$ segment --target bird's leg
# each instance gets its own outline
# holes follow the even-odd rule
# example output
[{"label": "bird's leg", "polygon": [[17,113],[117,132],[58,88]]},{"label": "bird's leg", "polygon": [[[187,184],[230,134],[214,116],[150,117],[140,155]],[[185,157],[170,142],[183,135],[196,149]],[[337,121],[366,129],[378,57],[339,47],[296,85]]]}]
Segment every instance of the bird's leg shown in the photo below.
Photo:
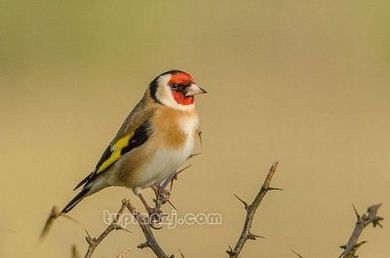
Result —
[{"label": "bird's leg", "polygon": [[164,204],[169,201],[170,195],[170,191],[166,189],[167,185],[173,180],[176,175],[177,174],[172,174],[167,178],[160,184],[155,188],[155,192],[157,200],[162,204]]},{"label": "bird's leg", "polygon": [[166,188],[168,184],[174,180],[177,174],[175,173],[174,173],[164,180],[161,184],[154,186],[152,186],[153,191],[154,190],[156,198],[154,201],[155,201],[156,207],[160,207],[167,202],[171,204],[174,209],[176,209],[174,205],[171,203],[169,199],[171,194],[169,190],[167,189]]},{"label": "bird's leg", "polygon": [[148,213],[150,221],[150,226],[154,228],[155,229],[159,229],[155,227],[153,226],[161,221],[162,213],[161,209],[158,207],[153,208],[149,206],[145,199],[141,193],[138,193],[137,196],[139,197],[145,208]]},{"label": "bird's leg", "polygon": [[[179,174],[190,167],[192,166],[190,165],[189,165],[172,174],[159,184],[155,186],[151,186],[154,191],[156,196],[155,202],[157,207],[158,206],[159,207],[167,202],[175,209],[177,208],[171,203],[169,199],[171,194],[170,192],[172,189],[174,180],[177,180],[177,175]],[[171,183],[170,188],[170,190],[164,189],[167,187],[169,183]],[[197,154],[193,154],[188,158],[201,154],[199,153]]]}]

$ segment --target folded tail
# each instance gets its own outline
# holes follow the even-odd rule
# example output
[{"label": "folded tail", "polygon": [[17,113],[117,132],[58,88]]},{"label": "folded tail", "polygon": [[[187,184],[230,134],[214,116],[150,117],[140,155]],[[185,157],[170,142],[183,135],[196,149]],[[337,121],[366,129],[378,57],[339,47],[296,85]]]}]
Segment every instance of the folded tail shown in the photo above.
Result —
[{"label": "folded tail", "polygon": [[62,213],[67,213],[77,205],[81,200],[85,198],[90,189],[89,187],[84,187],[69,203],[65,206],[61,212]]}]

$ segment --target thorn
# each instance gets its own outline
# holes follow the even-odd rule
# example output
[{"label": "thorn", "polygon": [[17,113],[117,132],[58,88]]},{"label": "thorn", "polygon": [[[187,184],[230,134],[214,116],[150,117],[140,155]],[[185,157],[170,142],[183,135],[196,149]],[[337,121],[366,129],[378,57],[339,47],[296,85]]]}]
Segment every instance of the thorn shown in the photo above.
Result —
[{"label": "thorn", "polygon": [[177,180],[177,175],[181,173],[192,166],[191,164],[181,169],[176,172],[174,178],[173,176],[173,180]]},{"label": "thorn", "polygon": [[129,233],[134,233],[129,230],[118,225],[117,226],[115,229],[117,230],[121,230]]},{"label": "thorn", "polygon": [[170,200],[166,201],[175,209],[173,210],[178,210],[176,208]]},{"label": "thorn", "polygon": [[89,245],[93,245],[94,243],[93,239],[92,239],[87,236],[85,238],[87,242]]},{"label": "thorn", "polygon": [[195,154],[191,154],[187,159],[187,160],[199,155],[203,154],[201,153],[193,153]]},{"label": "thorn", "polygon": [[377,217],[373,222],[373,226],[375,229],[376,226],[380,226],[382,229],[383,227],[380,222],[380,221],[384,219],[381,217]]},{"label": "thorn", "polygon": [[290,250],[296,255],[301,258],[303,258],[303,256],[299,254],[299,253],[292,249]]},{"label": "thorn", "polygon": [[379,221],[375,223],[374,226],[375,228],[378,224],[382,229],[383,227],[383,226]]},{"label": "thorn", "polygon": [[248,203],[243,200],[238,196],[235,194],[233,195],[242,203],[243,203],[244,206],[247,211],[248,208]]},{"label": "thorn", "polygon": [[51,210],[48,218],[47,219],[43,229],[40,235],[40,239],[43,239],[50,229],[53,224],[54,220],[58,218],[61,215],[57,207],[55,206],[53,206]]},{"label": "thorn", "polygon": [[268,186],[267,191],[278,190],[283,190],[285,189],[274,187],[269,187]]},{"label": "thorn", "polygon": [[226,250],[226,253],[231,256],[232,256],[236,255],[236,253],[229,244],[228,246],[229,250]]},{"label": "thorn", "polygon": [[368,242],[364,240],[365,241],[362,241],[358,243],[356,243],[353,247],[354,250],[355,248],[355,251],[362,245]]},{"label": "thorn", "polygon": [[169,191],[172,192],[173,186],[173,184],[174,180],[178,180],[177,179],[176,175],[171,181],[170,183],[170,187]]},{"label": "thorn", "polygon": [[265,239],[265,237],[258,235],[254,235],[256,234],[249,233],[248,237],[246,237],[250,240],[257,240],[255,239],[260,238]]},{"label": "thorn", "polygon": [[358,212],[357,211],[356,207],[352,204],[354,211],[358,221],[360,220],[360,216]]},{"label": "thorn", "polygon": [[146,242],[142,243],[141,242],[138,246],[137,244],[137,248],[142,249],[149,247],[148,243]]},{"label": "thorn", "polygon": [[200,142],[202,146],[202,131],[199,131],[198,133]]},{"label": "thorn", "polygon": [[360,246],[368,242],[369,241],[363,240],[365,241],[362,241],[359,243],[354,246]]},{"label": "thorn", "polygon": [[122,230],[123,229],[120,225],[116,224],[112,224],[114,229],[117,230]]},{"label": "thorn", "polygon": [[89,243],[87,244],[91,244],[90,245],[94,243],[94,239],[92,238],[91,237],[88,231],[85,229],[86,234],[86,238],[85,236],[87,242]]}]

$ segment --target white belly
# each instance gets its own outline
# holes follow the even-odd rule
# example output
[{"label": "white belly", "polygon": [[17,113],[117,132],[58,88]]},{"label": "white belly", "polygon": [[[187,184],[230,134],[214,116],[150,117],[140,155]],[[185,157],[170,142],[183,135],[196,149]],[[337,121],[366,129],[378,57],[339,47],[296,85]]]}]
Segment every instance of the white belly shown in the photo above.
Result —
[{"label": "white belly", "polygon": [[159,183],[169,176],[177,171],[177,170],[190,155],[194,145],[194,141],[190,142],[192,143],[188,143],[187,147],[181,151],[159,150],[157,151],[151,160],[142,170],[142,175],[138,178],[136,187],[145,188]]}]

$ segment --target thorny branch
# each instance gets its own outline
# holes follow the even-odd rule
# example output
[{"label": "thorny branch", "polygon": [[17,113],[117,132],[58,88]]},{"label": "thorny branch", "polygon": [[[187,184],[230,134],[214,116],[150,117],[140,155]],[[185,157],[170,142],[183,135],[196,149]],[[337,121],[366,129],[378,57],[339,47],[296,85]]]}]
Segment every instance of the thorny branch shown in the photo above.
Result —
[{"label": "thorny branch", "polygon": [[[127,231],[118,224],[120,217],[126,208],[130,211],[140,226],[146,239],[146,242],[140,244],[136,247],[141,248],[150,247],[154,253],[158,258],[163,258],[174,257],[172,256],[167,256],[159,245],[154,236],[149,223],[149,218],[139,213],[135,208],[130,202],[129,200],[122,200],[122,205],[112,222],[101,234],[98,238],[91,238],[87,231],[86,239],[89,245],[87,252],[84,257],[85,258],[91,257],[97,246],[103,241],[106,236],[114,230],[123,230]],[[165,197],[169,203],[169,196],[156,196],[155,203],[155,208],[160,209],[161,205],[165,203]],[[190,167],[190,165],[174,173],[173,178],[170,178],[163,183],[162,189],[164,189],[169,182],[173,182],[177,177],[177,175]],[[191,158],[200,154],[194,154],[189,157]],[[53,216],[59,216],[57,215],[51,215],[49,218]],[[54,214],[55,210],[53,209],[52,213]],[[156,194],[160,194],[157,191]]]},{"label": "thorny branch", "polygon": [[[149,247],[158,258],[173,258],[173,255],[168,256],[162,249],[155,238],[150,226],[148,217],[138,212],[129,200],[123,199],[121,207],[110,225],[96,238],[91,238],[87,232],[86,239],[89,245],[86,253],[84,257],[87,258],[91,257],[96,248],[105,238],[110,233],[114,230],[126,230],[118,225],[120,217],[126,208],[130,211],[139,224],[146,239],[144,243],[139,244],[137,247],[142,249],[143,248]],[[282,190],[282,189],[269,186],[278,165],[276,160],[272,165],[260,189],[252,203],[249,204],[236,195],[234,196],[244,205],[246,212],[245,222],[240,236],[233,250],[229,245],[229,250],[226,251],[230,258],[237,258],[248,240],[253,240],[264,237],[250,233],[251,227],[256,211],[267,192],[271,190]],[[360,235],[365,227],[372,223],[374,227],[378,226],[382,227],[380,221],[384,219],[376,215],[381,204],[377,204],[369,207],[366,214],[360,215],[353,206],[357,219],[356,225],[346,245],[340,246],[344,250],[340,257],[345,258],[357,258],[356,250],[367,241],[358,242]],[[46,222],[41,238],[48,232],[55,219],[62,216],[75,220],[64,214],[59,213],[57,208],[53,207],[49,217]],[[188,168],[186,167],[179,171],[162,185],[164,189],[169,183],[173,183],[179,173]],[[164,203],[164,196],[156,196],[155,204],[158,209]],[[72,258],[79,258],[78,251],[74,245],[72,248]],[[130,249],[128,248],[123,251],[116,257],[124,257]],[[292,252],[299,257],[304,257],[293,250]],[[180,251],[181,257],[185,256]]]},{"label": "thorny branch", "polygon": [[91,257],[96,248],[105,238],[110,233],[114,230],[126,230],[119,225],[118,226],[118,222],[126,206],[126,202],[122,201],[122,205],[118,212],[113,220],[103,232],[96,238],[91,238],[91,237],[87,231],[85,232],[87,233],[86,240],[89,244],[88,249],[84,257],[87,258]]},{"label": "thorny branch", "polygon": [[129,201],[130,200],[123,200],[122,202],[126,207],[132,214],[137,221],[141,228],[146,239],[146,242],[140,244],[136,247],[143,249],[142,248],[148,247],[151,248],[155,255],[159,258],[172,258],[175,256],[169,256],[165,254],[165,253],[159,245],[155,238],[153,233],[149,224],[149,218],[139,213],[135,208]]},{"label": "thorny branch", "polygon": [[347,258],[353,258],[357,257],[355,254],[357,250],[362,244],[366,243],[366,241],[358,242],[360,235],[365,227],[372,223],[374,227],[378,226],[382,227],[380,222],[384,218],[377,216],[378,209],[380,208],[381,204],[371,205],[367,210],[367,214],[359,215],[355,207],[353,206],[357,219],[355,227],[351,235],[347,244],[340,247],[344,250],[340,257]]},{"label": "thorny branch", "polygon": [[265,180],[263,184],[252,203],[248,204],[236,195],[235,195],[244,205],[246,212],[246,216],[244,226],[241,234],[233,250],[229,245],[229,250],[226,251],[230,258],[237,258],[242,250],[248,239],[249,240],[254,240],[257,238],[263,238],[263,237],[251,233],[250,231],[252,224],[256,211],[267,192],[271,190],[283,190],[279,188],[270,187],[270,183],[275,172],[278,164],[276,160],[272,165]]},{"label": "thorny branch", "polygon": [[167,256],[160,246],[155,238],[153,233],[149,224],[149,219],[147,216],[143,215],[136,210],[129,200],[122,200],[122,205],[112,222],[108,226],[97,238],[93,238],[87,233],[86,240],[89,244],[88,249],[84,257],[85,258],[90,258],[99,244],[114,230],[126,230],[118,224],[120,217],[124,211],[125,208],[128,209],[137,221],[147,241],[136,246],[141,249],[147,247],[151,248],[155,255],[159,258],[163,258],[174,257],[172,256]]}]

